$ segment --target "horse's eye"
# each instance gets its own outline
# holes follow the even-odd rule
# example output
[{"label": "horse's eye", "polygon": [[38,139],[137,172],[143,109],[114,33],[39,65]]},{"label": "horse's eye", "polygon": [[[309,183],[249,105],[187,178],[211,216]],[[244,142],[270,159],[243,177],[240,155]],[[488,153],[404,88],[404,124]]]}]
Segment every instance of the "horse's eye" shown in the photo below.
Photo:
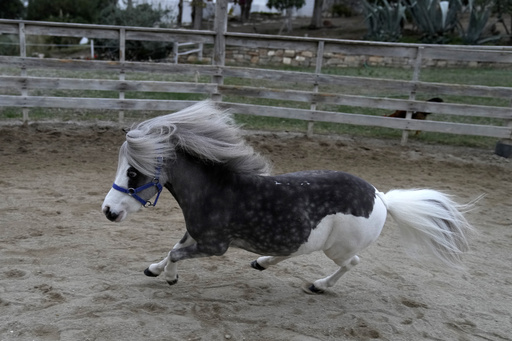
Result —
[{"label": "horse's eye", "polygon": [[133,170],[129,170],[127,171],[127,175],[129,178],[133,178],[132,179],[137,177],[138,175],[139,174],[135,171]]}]

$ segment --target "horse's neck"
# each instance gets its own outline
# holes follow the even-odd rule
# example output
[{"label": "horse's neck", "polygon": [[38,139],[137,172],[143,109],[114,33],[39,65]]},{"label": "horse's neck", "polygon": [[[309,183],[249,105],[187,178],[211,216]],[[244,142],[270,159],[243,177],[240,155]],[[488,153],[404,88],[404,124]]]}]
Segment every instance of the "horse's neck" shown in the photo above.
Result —
[{"label": "horse's neck", "polygon": [[166,186],[183,209],[190,206],[194,202],[198,200],[203,196],[208,195],[211,190],[212,186],[220,185],[225,188],[230,186],[234,183],[234,179],[238,177],[237,175],[225,168],[225,166],[213,163],[208,163],[181,152],[176,153],[176,159],[172,161],[168,168],[168,182]]}]

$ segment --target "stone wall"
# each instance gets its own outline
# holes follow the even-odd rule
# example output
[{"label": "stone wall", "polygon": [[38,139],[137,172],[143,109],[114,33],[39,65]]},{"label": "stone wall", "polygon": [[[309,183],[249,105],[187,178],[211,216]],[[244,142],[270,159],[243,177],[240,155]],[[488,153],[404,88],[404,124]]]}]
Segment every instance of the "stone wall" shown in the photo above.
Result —
[{"label": "stone wall", "polygon": [[[315,67],[316,59],[316,52],[305,50],[275,49],[261,48],[228,47],[226,50],[226,55],[225,59],[226,65],[249,66],[253,67],[273,65],[285,65],[301,67]],[[405,67],[412,67],[414,60],[406,58],[360,55],[350,55],[339,53],[325,53],[323,59],[322,67],[351,67],[374,66]],[[470,67],[491,66],[491,64],[471,61],[465,62],[461,61],[426,59],[423,62],[423,67]],[[180,63],[192,63],[197,61],[197,55],[190,55],[186,56],[180,56]],[[203,56],[211,55],[211,51],[204,50]],[[207,64],[210,62],[211,58],[203,58],[203,62]],[[499,65],[492,64],[494,67]],[[502,65],[506,67],[511,65]]]}]

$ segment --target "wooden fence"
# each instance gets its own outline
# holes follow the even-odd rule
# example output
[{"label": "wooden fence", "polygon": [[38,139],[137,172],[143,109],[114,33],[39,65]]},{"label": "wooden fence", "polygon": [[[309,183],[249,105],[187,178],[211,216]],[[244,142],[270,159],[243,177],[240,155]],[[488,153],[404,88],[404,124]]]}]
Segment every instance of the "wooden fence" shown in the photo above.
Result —
[{"label": "wooden fence", "polygon": [[[468,135],[487,136],[505,139],[512,139],[512,87],[425,82],[420,80],[420,72],[430,60],[443,60],[467,63],[497,63],[503,67],[512,66],[512,48],[378,43],[374,42],[232,33],[226,31],[227,23],[226,0],[219,0],[217,4],[215,29],[211,31],[125,27],[8,20],[0,20],[0,34],[16,35],[19,39],[20,56],[0,56],[0,69],[19,69],[19,75],[0,74],[0,107],[22,107],[22,120],[29,121],[29,108],[44,107],[118,110],[120,121],[127,110],[146,111],[174,111],[190,105],[192,101],[125,98],[127,92],[151,92],[204,94],[236,113],[298,119],[310,122],[307,134],[313,132],[313,122],[333,122],[356,125],[385,127],[403,130],[402,144],[407,142],[407,132],[417,130]],[[109,39],[119,43],[119,59],[114,61],[44,58],[27,56],[27,36],[87,37],[94,39]],[[170,44],[193,43],[211,47],[211,65],[139,62],[126,61],[126,43],[130,40],[166,42]],[[312,52],[316,58],[314,70],[302,72],[253,67],[225,66],[225,50],[238,46],[254,48],[262,52],[289,50]],[[327,74],[323,72],[325,57],[334,55],[346,56],[368,56],[369,60],[377,58],[397,58],[403,60],[405,66],[411,68],[411,79],[403,80]],[[90,79],[32,75],[32,70],[78,70],[115,73],[117,79]],[[460,116],[490,118],[492,123],[481,124],[410,119],[415,111],[439,113],[447,117]],[[488,98],[494,105],[477,105],[465,103],[435,103],[416,99],[432,95],[439,96],[459,96]],[[63,90],[109,91],[119,94],[114,98],[37,95],[44,89]],[[126,74],[179,75],[193,77],[196,81],[127,80]],[[363,114],[368,109],[403,110],[407,112],[407,119],[395,119],[374,114]],[[255,98],[264,100],[270,105],[252,104]]]}]

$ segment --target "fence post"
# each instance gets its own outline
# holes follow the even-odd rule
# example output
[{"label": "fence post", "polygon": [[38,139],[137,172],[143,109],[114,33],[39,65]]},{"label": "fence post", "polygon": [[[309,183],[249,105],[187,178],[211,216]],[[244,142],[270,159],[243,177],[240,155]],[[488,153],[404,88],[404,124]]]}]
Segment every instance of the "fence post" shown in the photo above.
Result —
[{"label": "fence post", "polygon": [[[214,53],[212,61],[213,65],[218,66],[218,71],[216,75],[212,76],[212,83],[216,83],[218,85],[223,85],[223,77],[222,70],[225,65],[225,50],[226,46],[225,39],[225,34],[227,31],[227,22],[228,16],[227,10],[228,0],[217,0],[216,5],[215,19],[214,26],[214,31],[216,32],[214,44]],[[222,101],[222,93],[221,95],[217,89],[217,93],[212,94],[212,100],[217,101]]]},{"label": "fence post", "polygon": [[[424,50],[424,46],[419,46],[417,50],[416,58],[415,60],[412,79],[412,87],[409,94],[409,100],[415,100],[416,96],[416,89],[417,87],[416,82],[418,81],[422,63],[422,58]],[[409,130],[405,129],[402,133],[401,146],[405,146],[408,140]],[[413,111],[407,109],[406,116],[405,120],[411,120]]]},{"label": "fence post", "polygon": [[[324,41],[319,41],[318,44],[316,58],[315,70],[316,78],[313,89],[313,92],[316,93],[318,92],[318,74],[320,74],[323,62],[324,47],[325,43]],[[306,136],[309,138],[313,137],[314,122],[315,121],[309,121],[308,123]],[[314,101],[311,102],[310,110],[313,112],[316,110],[317,103]]]},{"label": "fence post", "polygon": [[[125,80],[125,60],[126,36],[126,32],[125,28],[120,28],[119,37],[119,53],[120,67],[121,65],[120,71],[119,78],[120,82]],[[124,110],[120,110],[118,116],[118,122],[123,124],[124,120]],[[125,99],[125,93],[122,89],[119,93],[119,98],[121,101]]]},{"label": "fence post", "polygon": [[179,52],[179,43],[177,42],[173,42],[173,62],[174,64],[178,64]]},{"label": "fence post", "polygon": [[[25,27],[25,23],[21,22],[19,25],[19,35],[20,57],[25,59],[27,55],[26,52],[26,44]],[[26,107],[22,107],[22,115],[23,125],[27,125],[29,118],[29,109]],[[27,72],[25,63],[24,59],[21,68],[21,73],[20,73],[22,77],[27,77]],[[26,82],[24,82],[24,86],[22,88],[21,94],[24,98],[28,96],[28,90],[26,86]]]}]

